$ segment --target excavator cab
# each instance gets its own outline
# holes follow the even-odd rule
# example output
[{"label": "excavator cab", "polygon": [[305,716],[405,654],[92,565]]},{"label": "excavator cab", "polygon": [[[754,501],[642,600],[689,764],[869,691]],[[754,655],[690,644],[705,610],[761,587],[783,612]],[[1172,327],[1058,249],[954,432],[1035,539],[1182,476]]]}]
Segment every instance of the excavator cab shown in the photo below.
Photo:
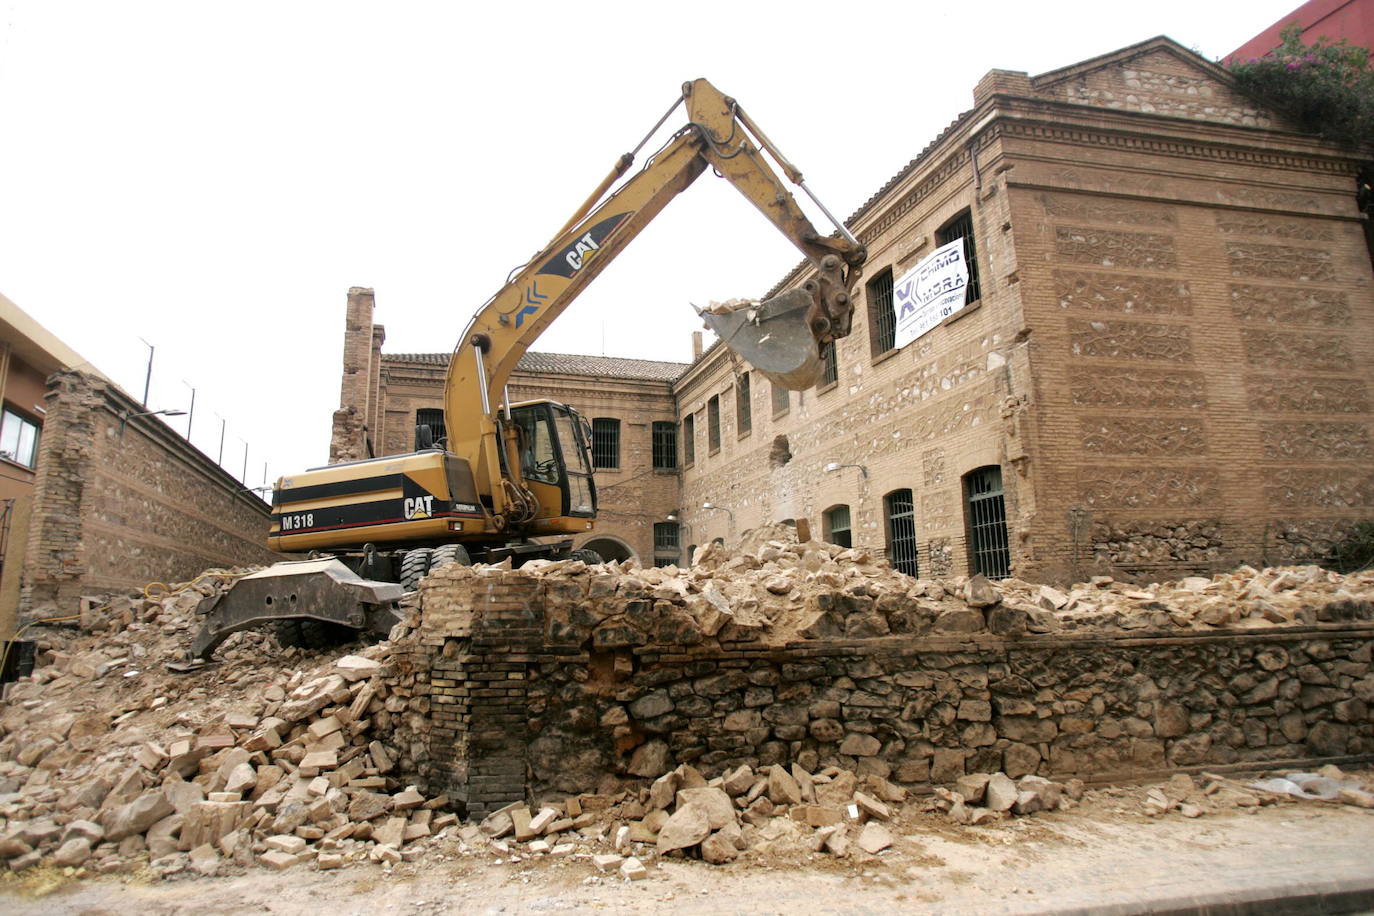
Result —
[{"label": "excavator cab", "polygon": [[539,507],[535,523],[546,527],[558,518],[590,519],[596,516],[596,493],[590,458],[590,444],[585,432],[586,425],[579,414],[569,406],[553,401],[534,401],[511,405],[510,420],[519,431],[521,475],[525,484],[538,501]]}]

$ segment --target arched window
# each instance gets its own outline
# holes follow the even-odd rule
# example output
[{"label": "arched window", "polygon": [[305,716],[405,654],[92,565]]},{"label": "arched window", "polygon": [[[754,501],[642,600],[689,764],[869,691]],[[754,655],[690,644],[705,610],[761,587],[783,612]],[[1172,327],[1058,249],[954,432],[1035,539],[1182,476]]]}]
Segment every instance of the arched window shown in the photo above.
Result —
[{"label": "arched window", "polygon": [[889,562],[894,569],[910,576],[918,577],[919,569],[913,495],[911,489],[898,489],[884,496],[887,540],[887,554]]},{"label": "arched window", "polygon": [[1010,576],[1010,554],[1000,466],[990,465],[970,471],[963,479],[966,504],[967,541],[969,546],[970,569],[972,573],[981,573],[991,580]]},{"label": "arched window", "polygon": [[847,548],[852,546],[851,517],[850,506],[841,504],[827,509],[823,514],[823,533],[825,541]]}]

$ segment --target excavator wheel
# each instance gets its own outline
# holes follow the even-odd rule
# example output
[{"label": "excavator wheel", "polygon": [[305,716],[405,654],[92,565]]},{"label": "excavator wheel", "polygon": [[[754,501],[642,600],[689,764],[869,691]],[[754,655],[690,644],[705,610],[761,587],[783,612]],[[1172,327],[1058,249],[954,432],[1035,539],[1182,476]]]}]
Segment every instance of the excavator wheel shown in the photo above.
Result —
[{"label": "excavator wheel", "polygon": [[456,563],[462,565],[471,565],[471,558],[465,547],[460,544],[447,544],[433,549],[428,569],[432,571],[451,563]]},{"label": "excavator wheel", "polygon": [[299,618],[288,618],[273,622],[273,632],[278,643],[284,648],[297,647],[311,649],[326,649],[349,642],[357,638],[357,631],[349,627],[325,621]]},{"label": "excavator wheel", "polygon": [[589,565],[599,565],[605,562],[599,553],[593,550],[585,548],[581,548],[570,551],[569,555],[569,559],[580,560]]},{"label": "excavator wheel", "polygon": [[432,548],[417,548],[406,553],[402,559],[399,583],[405,592],[412,592],[416,590],[420,581],[428,571],[430,567],[431,557],[434,552]]}]

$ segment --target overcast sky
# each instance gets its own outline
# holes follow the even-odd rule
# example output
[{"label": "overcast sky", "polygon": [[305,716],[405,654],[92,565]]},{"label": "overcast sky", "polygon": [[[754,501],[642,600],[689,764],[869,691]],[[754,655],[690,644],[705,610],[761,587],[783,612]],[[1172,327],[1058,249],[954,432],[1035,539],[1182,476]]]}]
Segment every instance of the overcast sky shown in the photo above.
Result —
[{"label": "overcast sky", "polygon": [[[1297,0],[1002,3],[578,3],[419,3],[0,0],[0,291],[139,398],[150,344],[156,348],[150,408],[187,409],[196,388],[193,442],[215,458],[226,421],[225,467],[241,475],[246,442],[248,484],[324,463],[339,391],[345,299],[349,286],[374,286],[388,353],[450,351],[472,314],[502,285],[509,271],[544,245],[622,153],[631,148],[677,97],[682,81],[703,75],[736,99],[806,175],[809,185],[841,219],[855,210],[971,103],[974,83],[991,68],[1044,73],[1163,33],[1215,60],[1299,5]],[[800,256],[728,184],[707,174],[666,210],[543,336],[533,349],[687,361],[696,320],[687,303],[763,294]]]}]

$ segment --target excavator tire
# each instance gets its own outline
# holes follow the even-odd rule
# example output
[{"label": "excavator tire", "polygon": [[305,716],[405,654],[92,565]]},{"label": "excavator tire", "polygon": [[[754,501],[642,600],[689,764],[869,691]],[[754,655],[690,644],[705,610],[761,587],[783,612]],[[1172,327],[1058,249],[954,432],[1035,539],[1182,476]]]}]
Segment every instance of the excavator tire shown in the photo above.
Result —
[{"label": "excavator tire", "polygon": [[569,558],[582,561],[588,565],[598,565],[605,562],[599,553],[593,550],[585,548],[572,550],[569,554]]},{"label": "excavator tire", "polygon": [[272,631],[278,644],[283,648],[289,648],[304,647],[303,638],[300,625],[302,621],[293,618],[274,621],[272,625]]},{"label": "excavator tire", "polygon": [[412,592],[416,590],[420,581],[429,570],[433,548],[417,548],[406,553],[402,559],[399,583],[406,592]]},{"label": "excavator tire", "polygon": [[471,565],[471,558],[465,547],[460,544],[447,544],[433,549],[429,565],[431,571],[452,563],[463,565]]},{"label": "excavator tire", "polygon": [[357,638],[357,632],[351,628],[339,624],[311,619],[290,618],[274,621],[273,626],[274,634],[278,643],[284,648],[326,649],[349,642]]}]

